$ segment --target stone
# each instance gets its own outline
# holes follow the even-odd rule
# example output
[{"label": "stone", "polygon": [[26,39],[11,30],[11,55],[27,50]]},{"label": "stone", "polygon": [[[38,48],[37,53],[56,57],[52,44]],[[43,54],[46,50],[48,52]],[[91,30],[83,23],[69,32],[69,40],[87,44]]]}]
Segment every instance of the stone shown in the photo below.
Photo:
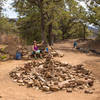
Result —
[{"label": "stone", "polygon": [[69,81],[67,81],[69,80],[58,83],[58,87],[61,89],[62,88],[69,87],[70,85]]},{"label": "stone", "polygon": [[1,99],[3,97],[1,96],[0,96]]},{"label": "stone", "polygon": [[21,58],[23,58],[23,60],[28,60],[29,59],[29,55],[25,55]]},{"label": "stone", "polygon": [[27,84],[28,84],[29,80],[25,79],[22,81]]},{"label": "stone", "polygon": [[43,69],[43,65],[40,65],[39,68],[42,69]]},{"label": "stone", "polygon": [[68,65],[68,62],[63,62],[61,63],[63,67],[64,66]]},{"label": "stone", "polygon": [[27,87],[32,87],[33,81],[29,81],[28,83],[27,81]]},{"label": "stone", "polygon": [[25,86],[25,84],[23,83],[18,83],[19,86]]},{"label": "stone", "polygon": [[47,92],[50,91],[50,87],[46,86],[44,86],[43,85],[42,90]]},{"label": "stone", "polygon": [[34,80],[34,85],[40,87],[41,87],[41,85],[39,81],[38,80]]},{"label": "stone", "polygon": [[21,74],[20,73],[16,73],[16,74],[19,78]]},{"label": "stone", "polygon": [[76,82],[78,85],[82,85],[86,83],[86,80],[83,78],[81,79],[76,80]]},{"label": "stone", "polygon": [[88,79],[87,82],[90,87],[93,86],[94,81],[92,79]]},{"label": "stone", "polygon": [[29,81],[28,84],[31,85],[33,84],[33,81]]},{"label": "stone", "polygon": [[56,85],[54,85],[50,87],[50,90],[55,92],[56,91],[60,90],[60,88]]},{"label": "stone", "polygon": [[72,92],[72,88],[68,88],[67,87],[66,92],[71,93]]},{"label": "stone", "polygon": [[58,55],[58,53],[53,51],[53,52],[50,53],[54,56],[53,57],[59,56]]},{"label": "stone", "polygon": [[63,53],[59,53],[59,57],[63,57],[65,55]]},{"label": "stone", "polygon": [[83,88],[84,90],[84,86],[79,86],[78,88],[82,90]]},{"label": "stone", "polygon": [[12,80],[15,82],[17,82],[17,79]]},{"label": "stone", "polygon": [[89,94],[93,94],[93,90],[88,89],[84,91],[84,93]]},{"label": "stone", "polygon": [[20,83],[23,83],[23,80],[21,79],[16,82]]}]

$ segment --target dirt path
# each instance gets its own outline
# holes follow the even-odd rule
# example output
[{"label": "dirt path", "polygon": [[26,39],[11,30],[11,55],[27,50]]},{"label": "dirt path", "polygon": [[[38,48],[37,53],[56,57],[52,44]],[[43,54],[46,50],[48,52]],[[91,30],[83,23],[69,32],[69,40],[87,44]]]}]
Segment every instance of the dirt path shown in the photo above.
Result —
[{"label": "dirt path", "polygon": [[100,69],[100,57],[94,56],[89,55],[80,53],[76,51],[71,49],[72,42],[66,42],[68,43],[56,44],[55,46],[57,50],[63,51],[63,52],[65,56],[62,58],[57,59],[59,60],[66,61],[71,64],[75,65],[80,63],[84,63],[88,65],[86,67],[91,70],[92,70],[97,80],[96,80],[94,88],[96,89],[94,94],[89,95],[82,92],[74,92],[70,94],[66,93],[66,91],[62,91],[49,94],[47,94],[38,90],[32,88],[28,88],[20,86],[19,86],[15,83],[9,78],[9,72],[17,66],[15,65],[19,65],[24,63],[26,61],[12,61],[4,62],[0,62],[0,96],[3,98],[0,98],[0,100],[100,100]]}]

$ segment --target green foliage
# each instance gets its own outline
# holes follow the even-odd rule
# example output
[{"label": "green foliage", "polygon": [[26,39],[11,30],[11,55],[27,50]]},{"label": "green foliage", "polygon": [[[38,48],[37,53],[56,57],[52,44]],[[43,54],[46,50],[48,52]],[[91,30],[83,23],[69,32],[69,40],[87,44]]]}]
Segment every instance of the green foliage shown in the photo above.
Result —
[{"label": "green foliage", "polygon": [[5,18],[6,17],[1,17],[0,20],[0,33],[6,33],[6,34],[10,33],[17,32],[17,28],[14,22],[10,22],[9,19]]},{"label": "green foliage", "polygon": [[8,57],[6,56],[8,55],[0,55],[0,59],[2,59],[2,60]]},{"label": "green foliage", "polygon": [[[47,37],[48,35],[48,30],[49,30],[48,28],[51,23],[52,25],[51,33],[52,31],[53,33],[55,29],[55,33],[52,34],[54,34],[61,33],[58,28],[59,28],[59,24],[58,24],[60,20],[60,19],[62,16],[62,12],[64,11],[63,6],[64,8],[64,1],[62,0],[57,1],[45,0],[36,1],[36,0],[31,1],[29,0],[25,0],[21,1],[19,0],[16,2],[15,0],[14,7],[16,7],[16,11],[18,11],[20,15],[20,16],[24,16],[22,19],[21,17],[18,23],[21,23],[16,25],[19,25],[19,29],[21,33],[21,36],[26,40],[29,42],[33,41],[33,39],[40,40],[44,38],[40,38],[40,36]],[[32,36],[30,40],[29,39],[30,36],[31,35],[31,36]],[[28,34],[29,34],[30,34],[29,36]]]},{"label": "green foliage", "polygon": [[27,41],[28,44],[32,43],[34,39],[35,40],[39,41],[44,40],[51,40],[48,42],[52,41],[53,35],[59,36],[60,35],[62,37],[59,37],[65,39],[63,38],[76,37],[74,38],[80,37],[84,37],[84,35],[87,36],[87,31],[86,22],[90,21],[89,18],[90,17],[86,15],[88,15],[84,8],[82,6],[78,6],[78,3],[75,1],[77,0],[18,0],[14,2],[14,7],[15,7],[17,12],[19,12],[19,19],[17,23],[18,28],[20,33],[20,36]]},{"label": "green foliage", "polygon": [[1,14],[3,3],[4,0],[0,0],[0,16],[1,18]]},{"label": "green foliage", "polygon": [[[86,5],[87,5],[89,10],[88,13],[88,22],[93,23],[95,25],[99,25],[100,27],[100,0],[87,0]],[[84,1],[86,0],[81,0]],[[88,2],[90,3],[87,3]]]},{"label": "green foliage", "polygon": [[38,17],[33,16],[35,17],[31,16],[25,16],[27,17],[20,18],[17,23],[20,34],[20,35],[28,44],[33,43],[33,40],[41,41],[41,35],[40,32],[41,34],[40,27],[40,22],[38,21],[39,17],[37,16]]},{"label": "green foliage", "polygon": [[9,19],[4,17],[3,14],[3,6],[6,0],[0,0],[0,31],[1,35],[3,33],[8,33],[6,34],[15,32],[16,33],[17,32],[17,28],[15,24],[15,22],[10,22]]},{"label": "green foliage", "polygon": [[8,32],[10,30],[10,26],[8,20],[6,18],[2,17],[0,19],[0,31],[3,32]]},{"label": "green foliage", "polygon": [[1,48],[1,52],[4,52],[5,50],[5,48]]}]

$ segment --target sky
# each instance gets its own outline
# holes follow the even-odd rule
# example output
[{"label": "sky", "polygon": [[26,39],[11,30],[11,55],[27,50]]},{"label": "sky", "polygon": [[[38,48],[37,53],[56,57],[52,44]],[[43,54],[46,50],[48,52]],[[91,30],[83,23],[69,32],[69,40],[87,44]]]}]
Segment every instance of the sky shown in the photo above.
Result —
[{"label": "sky", "polygon": [[5,2],[4,3],[3,10],[4,8],[3,12],[4,16],[11,18],[17,18],[18,14],[19,13],[16,13],[14,8],[12,6],[13,0],[8,0]]},{"label": "sky", "polygon": [[[4,16],[11,18],[17,18],[18,15],[19,14],[14,11],[15,10],[12,6],[13,0],[7,0],[4,4],[3,9],[4,7],[4,12],[3,10]],[[83,7],[87,9],[87,8],[84,2],[79,2],[79,4],[83,6]]]}]

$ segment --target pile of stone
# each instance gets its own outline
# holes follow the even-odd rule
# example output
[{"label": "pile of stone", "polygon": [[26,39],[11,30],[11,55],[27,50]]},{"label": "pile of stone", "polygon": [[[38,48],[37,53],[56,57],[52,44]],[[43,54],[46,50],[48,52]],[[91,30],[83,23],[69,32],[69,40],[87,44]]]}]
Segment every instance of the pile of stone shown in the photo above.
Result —
[{"label": "pile of stone", "polygon": [[[12,44],[8,45],[8,46],[4,48],[0,48],[0,61],[6,61],[10,59],[15,59],[17,51],[18,52],[20,52],[22,56],[21,59],[25,60],[29,60],[33,59],[32,52],[32,46],[21,46],[23,45],[17,46],[13,46],[16,44],[10,45]],[[63,53],[55,51],[53,48],[49,47],[48,50],[49,48],[49,53],[54,57],[62,57],[65,55]],[[46,58],[48,54],[48,51],[47,53],[44,49],[42,52],[43,53],[43,57]]]},{"label": "pile of stone", "polygon": [[18,49],[16,50],[22,54],[22,58],[23,60],[27,60],[31,59],[32,51],[31,46],[19,46],[16,48]]},{"label": "pile of stone", "polygon": [[81,52],[84,53],[92,53],[98,55],[100,55],[100,51],[94,50],[96,49],[91,49],[87,48],[77,47],[76,49]]},{"label": "pile of stone", "polygon": [[[19,46],[18,48],[17,46],[17,51],[21,53],[22,55],[22,59],[25,60],[29,60],[33,58],[32,55],[32,46]],[[46,58],[48,54],[48,53],[54,57],[63,57],[65,55],[63,53],[59,52],[58,52],[54,49],[52,48],[54,47],[50,47],[47,49],[49,49],[47,53],[44,47],[44,49],[42,48],[40,46],[40,51],[42,49],[42,53],[44,58]]]},{"label": "pile of stone", "polygon": [[66,89],[65,90],[68,92],[71,92],[76,89],[80,89],[85,90],[85,93],[94,93],[88,89],[92,89],[94,82],[95,79],[93,75],[89,70],[85,69],[83,65],[79,65],[75,66],[69,65],[70,64],[64,62],[60,62],[55,60],[50,56],[48,56],[45,61],[37,61],[29,62],[20,67],[18,67],[9,73],[10,76],[13,80],[14,81],[18,83],[19,85],[24,86],[24,85],[28,87],[35,87],[43,91],[50,92],[50,91],[53,92]]},{"label": "pile of stone", "polygon": [[22,59],[25,60],[29,60],[31,57],[32,52],[27,49],[29,48],[22,46],[18,47],[20,46],[16,47],[18,46],[15,47],[9,46],[2,48],[0,48],[0,61],[6,61],[10,59],[15,59],[16,56],[16,52],[20,52],[22,55]]},{"label": "pile of stone", "polygon": [[60,51],[55,50],[52,46],[50,48],[49,46],[49,51],[52,56],[55,57],[63,57],[65,55]]}]

